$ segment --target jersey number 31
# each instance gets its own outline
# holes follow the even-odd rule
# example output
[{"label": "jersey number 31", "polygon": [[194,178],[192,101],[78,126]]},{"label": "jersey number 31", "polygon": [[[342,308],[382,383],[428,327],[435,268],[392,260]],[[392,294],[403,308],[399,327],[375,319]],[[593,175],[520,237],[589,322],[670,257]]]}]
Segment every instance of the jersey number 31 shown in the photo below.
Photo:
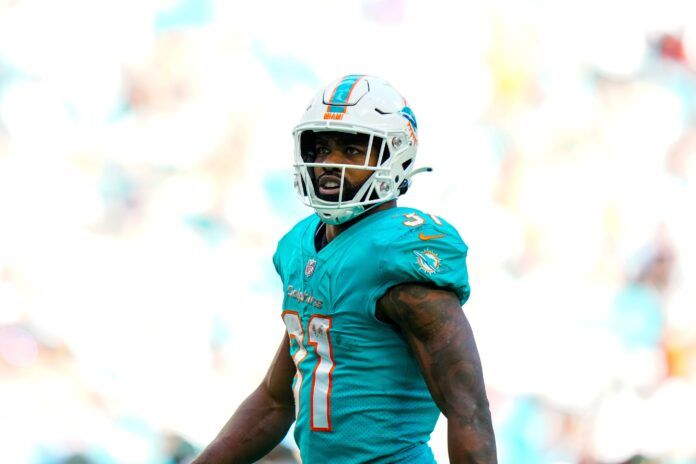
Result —
[{"label": "jersey number 31", "polygon": [[307,325],[307,334],[303,329],[301,319],[297,311],[283,311],[282,315],[291,343],[295,343],[297,347],[293,359],[296,366],[296,372],[293,387],[296,417],[299,418],[300,404],[300,393],[303,383],[303,377],[300,365],[307,355],[307,348],[305,348],[305,336],[309,336],[306,344],[314,348],[317,359],[311,378],[310,413],[310,426],[312,431],[332,431],[330,402],[334,364],[331,342],[329,333],[333,322],[330,317],[319,315],[311,316]]}]

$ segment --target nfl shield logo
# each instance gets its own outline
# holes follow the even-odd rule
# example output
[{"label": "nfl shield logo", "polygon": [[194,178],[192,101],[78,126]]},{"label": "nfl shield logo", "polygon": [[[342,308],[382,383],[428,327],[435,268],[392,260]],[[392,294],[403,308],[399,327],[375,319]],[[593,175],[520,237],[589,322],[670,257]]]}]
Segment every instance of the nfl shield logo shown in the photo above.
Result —
[{"label": "nfl shield logo", "polygon": [[316,260],[312,259],[309,259],[306,265],[305,270],[305,276],[308,278],[312,276],[314,272],[316,265]]}]

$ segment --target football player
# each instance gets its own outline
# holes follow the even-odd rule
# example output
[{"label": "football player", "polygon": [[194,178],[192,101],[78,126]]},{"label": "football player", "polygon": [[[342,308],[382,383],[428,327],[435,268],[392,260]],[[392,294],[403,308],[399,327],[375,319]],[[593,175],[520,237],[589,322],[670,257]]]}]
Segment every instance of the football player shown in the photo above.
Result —
[{"label": "football player", "polygon": [[317,212],[294,226],[280,241],[273,260],[284,287],[282,317],[287,330],[264,380],[239,408],[195,463],[250,463],[262,457],[281,441],[295,420],[295,437],[304,464],[349,463],[435,463],[428,440],[441,411],[447,417],[449,457],[452,463],[496,463],[495,441],[479,358],[472,331],[461,308],[470,293],[466,262],[467,247],[454,227],[439,217],[411,208],[397,206],[396,199],[410,188],[412,175],[429,168],[413,169],[418,143],[416,117],[406,102],[387,82],[374,76],[350,75],[337,80],[315,96],[295,129],[295,186],[302,200]]}]

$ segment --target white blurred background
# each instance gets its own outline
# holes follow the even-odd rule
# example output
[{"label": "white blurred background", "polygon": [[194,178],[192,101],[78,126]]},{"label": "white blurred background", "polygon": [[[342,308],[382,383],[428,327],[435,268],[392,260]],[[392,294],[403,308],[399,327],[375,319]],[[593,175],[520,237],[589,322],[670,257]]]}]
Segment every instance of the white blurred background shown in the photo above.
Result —
[{"label": "white blurred background", "polygon": [[[474,327],[482,357],[502,463],[696,463],[696,4],[693,0],[605,1],[500,0],[473,2],[398,0],[297,0],[290,2],[199,0],[0,0],[0,463],[185,463],[207,443],[261,378],[282,335],[280,283],[270,262],[277,240],[297,220],[311,213],[296,200],[291,183],[292,128],[316,89],[348,72],[383,76],[405,95],[419,120],[419,165],[433,166],[434,174],[419,176],[401,202],[444,217],[457,226],[468,245],[473,296],[464,309]],[[440,462],[446,462],[446,436],[440,423],[432,442]],[[292,462],[292,438],[287,438],[275,462]]]}]

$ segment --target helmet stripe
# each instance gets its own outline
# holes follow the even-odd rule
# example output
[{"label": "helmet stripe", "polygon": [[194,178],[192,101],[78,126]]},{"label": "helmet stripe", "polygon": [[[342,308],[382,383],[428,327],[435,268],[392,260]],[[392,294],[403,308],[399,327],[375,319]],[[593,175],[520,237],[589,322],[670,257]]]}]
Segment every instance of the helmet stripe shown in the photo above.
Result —
[{"label": "helmet stripe", "polygon": [[[344,77],[341,81],[335,88],[327,105],[327,112],[332,113],[345,113],[346,109],[345,105],[348,101],[352,92],[359,81],[365,75],[349,75]],[[340,106],[333,106],[335,105],[342,105]]]}]

